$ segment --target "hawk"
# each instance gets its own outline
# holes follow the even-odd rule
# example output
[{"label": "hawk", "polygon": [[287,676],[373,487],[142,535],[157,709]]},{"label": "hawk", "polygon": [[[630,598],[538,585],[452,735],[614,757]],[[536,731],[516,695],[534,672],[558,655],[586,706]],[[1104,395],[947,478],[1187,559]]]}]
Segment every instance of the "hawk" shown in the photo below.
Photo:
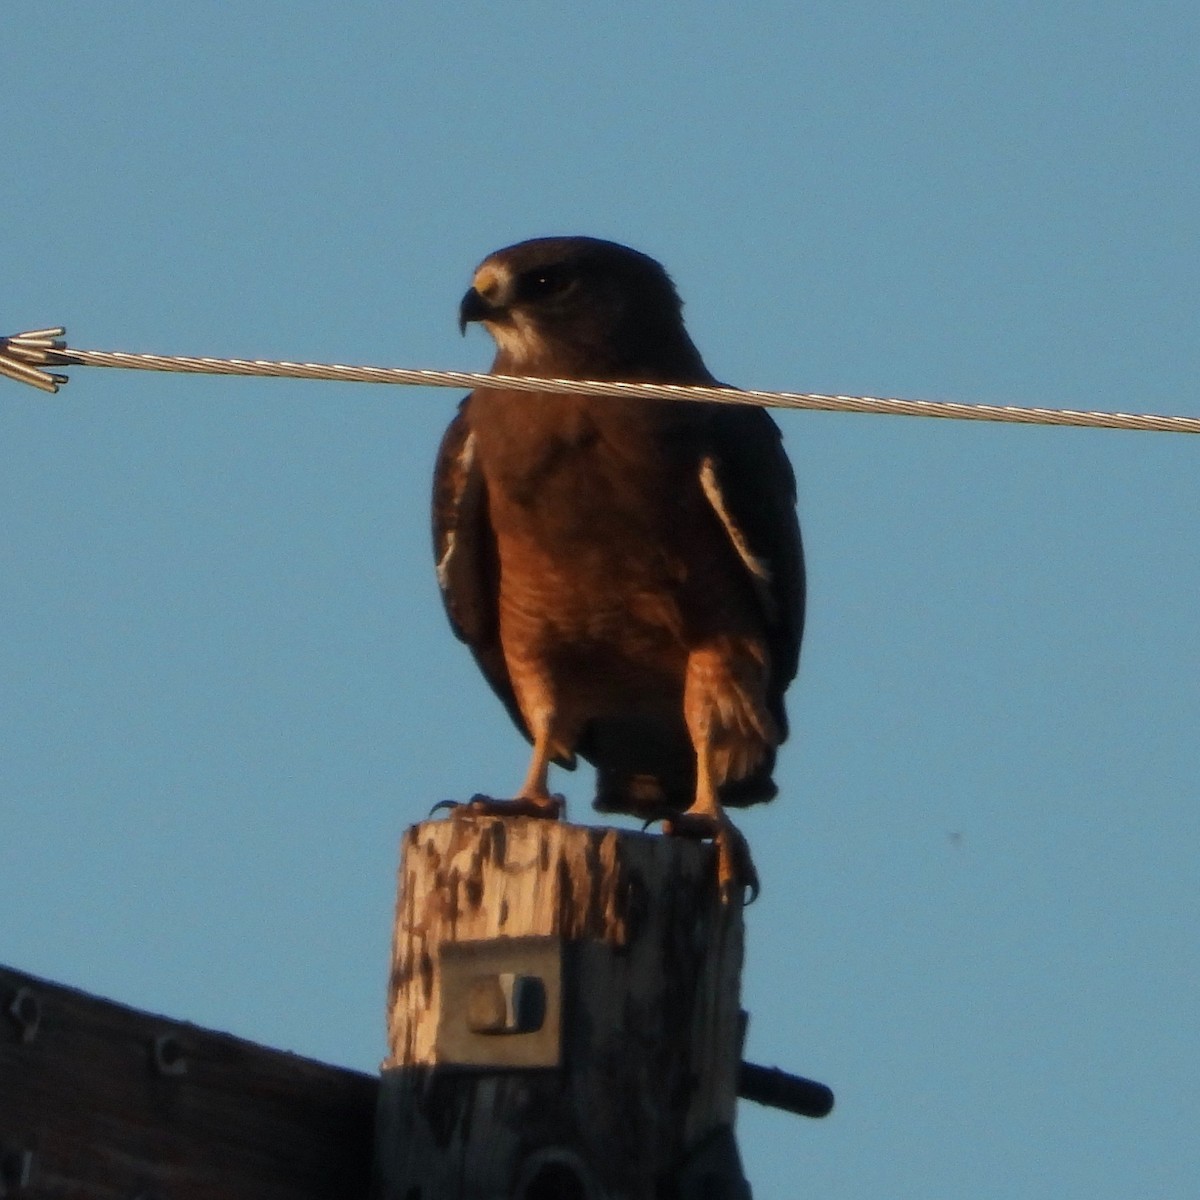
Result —
[{"label": "hawk", "polygon": [[[468,811],[558,817],[562,802],[547,786],[550,764],[573,768],[579,755],[597,767],[596,810],[664,820],[668,832],[715,839],[722,892],[758,882],[744,841],[723,810],[772,799],[775,750],[788,734],[783,694],[797,670],[804,615],[804,568],[793,475],[776,424],[762,408],[676,400],[592,397],[482,386],[463,400],[439,447],[433,490],[433,528],[437,575],[450,622],[534,751],[515,799],[474,798]],[[460,306],[460,329],[479,321],[498,345],[492,373],[679,384],[715,384],[686,330],[677,289],[658,261],[622,245],[583,236],[528,240],[495,252],[481,263]]]}]

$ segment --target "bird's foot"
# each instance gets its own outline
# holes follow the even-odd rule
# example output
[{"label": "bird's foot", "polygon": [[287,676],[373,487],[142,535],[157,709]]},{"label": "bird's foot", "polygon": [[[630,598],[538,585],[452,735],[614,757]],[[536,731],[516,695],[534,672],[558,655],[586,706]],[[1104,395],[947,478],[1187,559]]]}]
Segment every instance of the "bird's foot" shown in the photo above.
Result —
[{"label": "bird's foot", "polygon": [[759,877],[751,856],[747,840],[723,812],[712,814],[684,811],[662,821],[664,832],[668,835],[712,840],[717,852],[718,887],[722,903],[730,903],[737,897],[745,904],[754,903],[761,891]]},{"label": "bird's foot", "polygon": [[452,817],[475,816],[520,816],[559,821],[565,814],[565,798],[558,794],[549,794],[542,796],[520,796],[510,799],[499,799],[478,793],[465,802],[444,800],[435,805],[431,813],[448,808]]}]

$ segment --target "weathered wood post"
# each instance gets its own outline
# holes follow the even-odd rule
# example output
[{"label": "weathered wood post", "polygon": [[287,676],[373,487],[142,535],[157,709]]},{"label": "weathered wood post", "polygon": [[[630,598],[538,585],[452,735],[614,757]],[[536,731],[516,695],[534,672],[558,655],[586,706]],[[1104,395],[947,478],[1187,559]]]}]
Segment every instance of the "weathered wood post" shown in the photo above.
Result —
[{"label": "weathered wood post", "polygon": [[732,1136],[743,1025],[739,996],[743,930],[740,905],[719,903],[712,847],[677,838],[529,819],[457,816],[412,827],[403,840],[389,1002],[389,1059],[384,1063],[376,1144],[375,1200],[658,1200],[695,1195],[718,1200],[749,1200]]}]

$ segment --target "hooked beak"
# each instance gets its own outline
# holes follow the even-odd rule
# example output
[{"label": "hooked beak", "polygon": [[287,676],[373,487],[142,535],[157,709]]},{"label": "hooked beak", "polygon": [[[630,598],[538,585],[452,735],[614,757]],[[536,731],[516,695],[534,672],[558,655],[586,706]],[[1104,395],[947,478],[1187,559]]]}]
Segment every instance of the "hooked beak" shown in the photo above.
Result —
[{"label": "hooked beak", "polygon": [[459,310],[459,323],[460,333],[465,335],[466,328],[469,323],[484,320],[494,312],[493,308],[485,299],[476,288],[472,287],[466,293],[461,302]]}]

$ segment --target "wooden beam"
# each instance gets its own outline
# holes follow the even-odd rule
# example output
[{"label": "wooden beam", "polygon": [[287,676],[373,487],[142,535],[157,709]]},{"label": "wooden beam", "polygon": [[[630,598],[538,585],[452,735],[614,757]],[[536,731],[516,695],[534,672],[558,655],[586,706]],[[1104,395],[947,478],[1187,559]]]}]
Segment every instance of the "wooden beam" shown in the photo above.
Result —
[{"label": "wooden beam", "polygon": [[82,1200],[367,1200],[378,1079],[123,1006],[0,966],[0,1195]]}]

